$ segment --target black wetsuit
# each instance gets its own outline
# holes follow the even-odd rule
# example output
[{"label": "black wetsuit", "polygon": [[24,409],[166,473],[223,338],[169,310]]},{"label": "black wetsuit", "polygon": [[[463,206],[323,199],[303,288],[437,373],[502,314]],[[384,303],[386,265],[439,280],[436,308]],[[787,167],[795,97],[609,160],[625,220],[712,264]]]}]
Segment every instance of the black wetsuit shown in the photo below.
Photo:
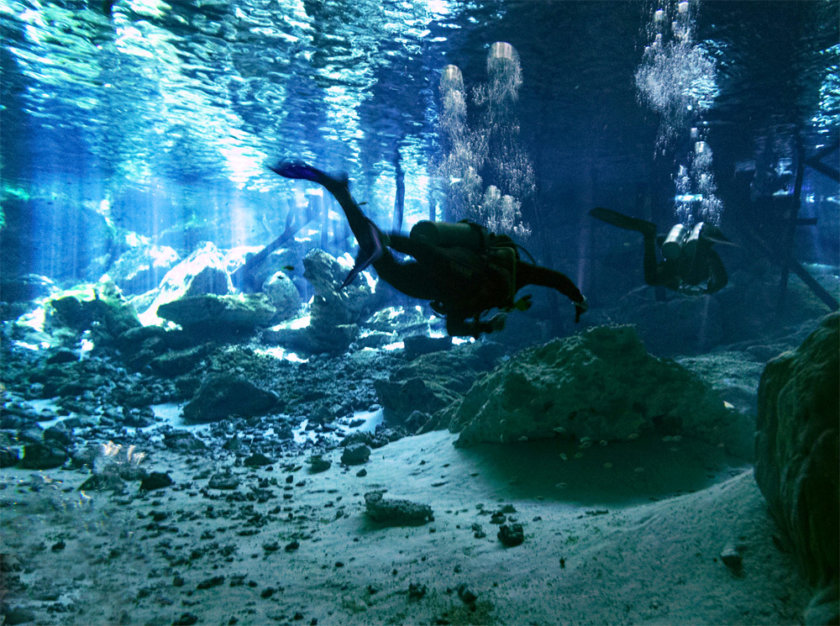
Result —
[{"label": "black wetsuit", "polygon": [[[430,244],[421,237],[403,235],[398,233],[383,235],[364,214],[350,193],[348,180],[334,177],[304,164],[281,164],[272,169],[284,177],[310,180],[321,185],[332,194],[342,208],[363,253],[382,248],[372,264],[380,278],[401,292],[411,297],[430,301],[437,312],[446,316],[448,334],[458,336],[476,336],[502,328],[502,318],[498,316],[484,322],[480,319],[482,314],[493,308],[509,310],[515,307],[514,296],[517,291],[527,285],[538,285],[556,289],[576,304],[576,322],[586,309],[585,298],[571,280],[560,272],[521,261],[515,248],[510,248],[510,266],[507,271],[499,263],[488,262],[487,254],[461,246],[445,247]],[[388,247],[412,258],[398,261]]]}]

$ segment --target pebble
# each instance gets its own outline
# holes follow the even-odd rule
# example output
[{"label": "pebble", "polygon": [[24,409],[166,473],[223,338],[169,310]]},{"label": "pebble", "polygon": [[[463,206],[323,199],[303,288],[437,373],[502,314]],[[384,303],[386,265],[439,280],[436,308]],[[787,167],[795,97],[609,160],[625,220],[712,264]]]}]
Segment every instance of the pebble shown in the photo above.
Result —
[{"label": "pebble", "polygon": [[524,541],[524,531],[522,525],[518,523],[509,525],[505,524],[500,527],[497,536],[501,543],[507,547],[513,547],[522,544]]}]

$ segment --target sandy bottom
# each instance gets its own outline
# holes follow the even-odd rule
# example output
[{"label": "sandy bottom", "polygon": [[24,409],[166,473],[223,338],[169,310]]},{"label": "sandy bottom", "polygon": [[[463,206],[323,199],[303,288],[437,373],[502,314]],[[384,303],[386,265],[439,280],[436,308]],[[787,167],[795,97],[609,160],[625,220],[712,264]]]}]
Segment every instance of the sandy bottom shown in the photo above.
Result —
[{"label": "sandy bottom", "polygon": [[[646,440],[586,448],[555,442],[459,449],[447,431],[406,438],[374,451],[365,466],[342,467],[335,450],[329,471],[309,474],[304,451],[291,452],[268,468],[246,469],[221,450],[192,458],[152,446],[143,465],[150,471],[168,471],[175,485],[143,493],[134,482],[123,495],[78,492],[87,472],[3,470],[0,480],[0,525],[7,604],[29,613],[39,624],[298,624],[621,624],[625,623],[758,624],[797,623],[810,595],[791,561],[773,542],[775,529],[749,467],[726,458],[720,449],[682,440]],[[416,527],[382,527],[365,516],[364,492],[387,489],[386,496],[432,505],[435,521]],[[525,543],[507,548],[496,538],[501,515],[524,526]],[[234,492],[207,488],[209,475],[228,466],[242,482]],[[733,572],[719,557],[728,545],[742,556],[742,570]]]}]

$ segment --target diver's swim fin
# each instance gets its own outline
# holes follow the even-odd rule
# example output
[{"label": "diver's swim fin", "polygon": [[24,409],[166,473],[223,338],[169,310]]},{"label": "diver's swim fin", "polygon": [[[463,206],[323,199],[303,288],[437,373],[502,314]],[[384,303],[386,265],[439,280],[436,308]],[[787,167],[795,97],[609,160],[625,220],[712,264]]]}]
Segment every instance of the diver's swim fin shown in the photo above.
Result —
[{"label": "diver's swim fin", "polygon": [[280,176],[291,179],[308,180],[329,188],[331,185],[348,183],[346,174],[339,176],[333,176],[323,171],[309,165],[301,161],[280,161],[274,165],[270,165],[269,168]]},{"label": "diver's swim fin", "polygon": [[640,232],[647,236],[654,236],[656,233],[656,225],[648,221],[628,216],[612,210],[601,207],[596,207],[589,211],[589,215],[607,223],[621,228]]},{"label": "diver's swim fin", "polygon": [[366,220],[369,227],[370,239],[372,243],[372,249],[369,253],[360,247],[354,266],[339,288],[341,290],[352,282],[358,274],[377,261],[383,256],[385,249],[382,239],[382,235],[379,230],[372,221]]}]

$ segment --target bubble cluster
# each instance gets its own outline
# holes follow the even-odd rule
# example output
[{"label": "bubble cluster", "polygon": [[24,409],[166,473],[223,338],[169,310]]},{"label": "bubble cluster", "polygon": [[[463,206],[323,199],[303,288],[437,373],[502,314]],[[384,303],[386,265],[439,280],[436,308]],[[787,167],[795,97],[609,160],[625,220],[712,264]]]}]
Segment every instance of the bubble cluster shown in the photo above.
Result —
[{"label": "bubble cluster", "polygon": [[661,115],[656,149],[664,153],[667,147],[684,141],[688,134],[690,148],[677,165],[677,170],[673,178],[675,186],[674,213],[682,224],[691,225],[697,221],[719,223],[722,204],[716,194],[717,190],[712,171],[712,151],[705,139],[704,132],[703,115],[712,105],[719,92],[716,81],[716,64],[704,46],[694,41],[694,21],[700,0],[663,0],[652,12],[647,28],[650,43],[646,46],[641,63],[636,72],[635,78],[639,99]]},{"label": "bubble cluster", "polygon": [[444,154],[437,170],[443,181],[447,211],[446,218],[450,220],[470,219],[496,232],[504,232],[519,238],[526,238],[531,233],[521,216],[522,200],[532,195],[535,189],[533,166],[520,141],[520,130],[515,107],[522,81],[519,57],[513,46],[505,42],[496,42],[491,46],[487,61],[488,81],[473,89],[471,103],[482,110],[477,122],[471,128],[467,113],[467,97],[461,72],[455,65],[449,65],[444,68],[440,82],[441,110],[439,121]]}]

